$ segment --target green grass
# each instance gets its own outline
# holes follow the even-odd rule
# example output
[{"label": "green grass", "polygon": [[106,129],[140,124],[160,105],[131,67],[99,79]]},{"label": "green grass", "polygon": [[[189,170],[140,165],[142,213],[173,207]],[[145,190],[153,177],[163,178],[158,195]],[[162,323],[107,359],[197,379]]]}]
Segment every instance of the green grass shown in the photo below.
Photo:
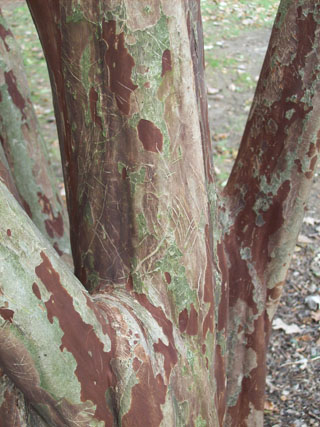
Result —
[{"label": "green grass", "polygon": [[227,0],[223,1],[207,0],[201,0],[202,13],[204,22],[205,33],[210,33],[210,41],[215,42],[221,39],[225,39],[236,36],[242,31],[265,26],[271,27],[277,8],[279,4],[279,0]]},{"label": "green grass", "polygon": [[212,68],[222,68],[220,67],[229,68],[236,67],[237,65],[237,60],[234,58],[230,58],[226,57],[221,59],[210,56],[207,59],[207,61],[208,65]]},{"label": "green grass", "polygon": [[[213,46],[222,46],[224,41],[240,35],[240,33],[263,27],[271,27],[279,4],[279,0],[227,0],[223,1],[207,0],[201,0],[201,6],[203,21],[204,41],[206,52],[206,59],[209,66],[216,68],[221,68],[226,67],[226,61],[231,60],[227,58],[218,59],[214,57],[212,50]],[[235,59],[232,65],[235,65]]]},{"label": "green grass", "polygon": [[237,71],[237,75],[235,80],[236,90],[239,91],[253,90],[256,86],[256,82],[255,82],[250,74],[246,72],[241,72]]},{"label": "green grass", "polygon": [[[240,33],[263,27],[271,27],[273,22],[276,11],[280,0],[227,0],[223,1],[207,0],[201,0],[201,4],[203,20],[204,36],[207,64],[214,68],[231,67],[225,62],[231,60],[227,58],[218,59],[213,56],[212,47],[222,45],[223,41],[240,35]],[[236,59],[231,65],[236,65]]]},{"label": "green grass", "polygon": [[[261,27],[271,27],[273,23],[274,17],[280,0],[227,0],[223,1],[207,0],[201,0],[201,4],[203,20],[205,50],[206,54],[206,62],[208,67],[225,72],[232,72],[240,62],[242,58],[232,58],[224,57],[220,53],[218,58],[216,52],[217,47],[223,46],[224,41]],[[250,81],[250,76],[239,75],[235,75],[236,84],[240,89],[244,86],[248,86],[253,87],[255,83]]]}]

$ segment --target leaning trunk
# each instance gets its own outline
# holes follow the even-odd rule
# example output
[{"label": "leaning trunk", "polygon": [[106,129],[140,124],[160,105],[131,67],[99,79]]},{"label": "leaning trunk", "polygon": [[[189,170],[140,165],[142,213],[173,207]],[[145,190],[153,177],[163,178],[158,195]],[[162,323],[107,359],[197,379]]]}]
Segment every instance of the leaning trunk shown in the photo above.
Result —
[{"label": "leaning trunk", "polygon": [[5,182],[10,183],[10,188],[12,192],[36,225],[50,241],[60,255],[70,255],[69,232],[69,226],[66,212],[59,193],[56,179],[52,171],[48,155],[30,97],[29,90],[20,51],[11,31],[3,17],[0,8],[0,55],[1,59],[0,66],[0,172]]},{"label": "leaning trunk", "polygon": [[228,272],[229,276],[228,391],[229,420],[240,420],[251,425],[262,424],[264,404],[264,392],[266,372],[266,352],[271,329],[271,323],[278,304],[305,210],[320,147],[320,80],[319,65],[320,43],[319,33],[320,13],[319,6],[312,1],[283,1],[280,5],[248,120],[235,164],[224,192],[226,204],[229,214],[223,238],[229,261]]}]

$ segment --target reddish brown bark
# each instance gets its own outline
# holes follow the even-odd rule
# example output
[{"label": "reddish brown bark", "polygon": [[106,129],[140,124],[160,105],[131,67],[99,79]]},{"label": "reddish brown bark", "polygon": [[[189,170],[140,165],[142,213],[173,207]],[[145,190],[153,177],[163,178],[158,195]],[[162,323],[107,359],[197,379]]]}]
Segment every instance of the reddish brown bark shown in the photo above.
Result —
[{"label": "reddish brown bark", "polygon": [[[263,424],[266,351],[272,320],[280,295],[302,217],[319,149],[320,116],[318,60],[320,9],[313,1],[282,1],[238,156],[226,188],[218,201],[214,181],[204,78],[203,44],[199,1],[176,2],[174,6],[167,0],[49,1],[29,0],[29,5],[40,35],[50,70],[60,140],[70,216],[72,246],[76,274],[90,295],[51,253],[26,220],[24,229],[11,219],[10,209],[16,209],[12,201],[1,208],[7,223],[0,228],[5,244],[0,246],[1,253],[24,253],[24,241],[31,235],[36,242],[34,261],[26,263],[24,257],[4,257],[5,272],[24,271],[26,279],[20,284],[20,276],[14,276],[31,302],[41,328],[22,323],[22,301],[14,302],[12,285],[5,280],[0,292],[0,314],[4,327],[0,340],[0,362],[5,371],[39,412],[55,425],[79,423],[113,425],[259,426]],[[38,196],[44,212],[50,211],[45,198]],[[57,233],[60,223],[59,216],[50,225]],[[41,342],[47,349],[45,355],[33,342]],[[6,189],[0,186],[0,201],[6,197]],[[44,339],[42,327],[50,334],[51,342]],[[67,390],[62,390],[56,383],[63,382]],[[56,377],[50,372],[57,363]],[[23,102],[15,96],[15,104]]]},{"label": "reddish brown bark", "polygon": [[[254,351],[257,356],[257,367],[252,370],[249,377],[243,378],[242,389],[235,405],[230,408],[231,419],[247,420],[252,407],[262,412],[264,401],[264,386],[266,371],[266,353],[273,315],[277,305],[304,212],[313,174],[316,159],[319,152],[319,88],[318,56],[320,51],[318,29],[319,7],[310,1],[299,2],[293,1],[281,4],[275,23],[250,114],[236,161],[225,191],[234,222],[225,235],[224,239],[226,251],[229,255],[230,316],[234,317],[240,300],[246,304],[246,308],[238,313],[238,326],[244,328],[244,344],[240,349],[237,344],[229,355],[230,374],[228,380],[231,385],[238,381],[234,358],[242,357],[244,367],[248,362],[249,352]],[[254,322],[249,329],[248,316],[253,316]]]}]

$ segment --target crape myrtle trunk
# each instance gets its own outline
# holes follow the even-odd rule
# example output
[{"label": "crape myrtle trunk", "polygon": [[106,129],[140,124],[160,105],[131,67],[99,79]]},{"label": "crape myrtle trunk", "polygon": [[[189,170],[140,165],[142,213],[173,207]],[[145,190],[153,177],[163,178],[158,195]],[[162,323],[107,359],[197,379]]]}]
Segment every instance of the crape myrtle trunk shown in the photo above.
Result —
[{"label": "crape myrtle trunk", "polygon": [[29,90],[18,45],[15,40],[12,33],[3,17],[0,8],[0,176],[7,184],[13,194],[36,225],[50,241],[60,255],[70,253],[69,235],[67,215],[63,206],[51,167],[47,152],[30,98]]},{"label": "crape myrtle trunk", "polygon": [[[0,179],[6,186],[35,224],[50,241],[50,243],[63,258],[70,260],[70,247],[67,215],[62,203],[48,157],[31,101],[20,52],[13,35],[3,17],[0,8]],[[41,426],[41,419],[25,400],[23,395],[4,373],[0,366],[0,425],[5,427],[23,425]],[[7,320],[11,318],[12,312],[5,303],[0,309],[1,317]],[[24,242],[26,248],[31,248],[33,243],[31,240]]]},{"label": "crape myrtle trunk", "polygon": [[[10,378],[48,425],[173,426],[263,425],[265,355],[272,320],[280,295],[302,217],[319,149],[319,6],[312,1],[285,1],[281,3],[238,157],[225,190],[219,198],[214,184],[203,70],[203,48],[199,1],[77,0],[28,0],[29,6],[40,36],[49,67],[60,141],[70,221],[72,251],[77,279],[57,256],[51,246],[27,217],[9,192],[12,174],[6,173],[7,188],[0,181],[0,317],[2,327],[0,337],[0,364],[4,373]],[[31,255],[26,244],[33,241]]]}]

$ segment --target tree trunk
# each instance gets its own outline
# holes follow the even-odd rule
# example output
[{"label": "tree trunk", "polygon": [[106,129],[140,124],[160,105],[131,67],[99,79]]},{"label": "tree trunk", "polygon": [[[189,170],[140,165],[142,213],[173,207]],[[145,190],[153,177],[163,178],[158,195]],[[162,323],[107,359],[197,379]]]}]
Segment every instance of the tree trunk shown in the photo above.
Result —
[{"label": "tree trunk", "polygon": [[[0,180],[6,184],[8,188],[36,225],[50,241],[57,252],[70,262],[69,226],[66,212],[61,200],[51,168],[47,153],[30,99],[29,90],[19,49],[0,9],[0,123]],[[25,400],[23,394],[17,390],[7,376],[0,372],[0,418],[2,426],[31,425],[35,427],[42,426],[40,418]],[[0,310],[3,316],[10,312],[3,306]],[[25,244],[30,248],[30,241]]]},{"label": "tree trunk", "polygon": [[6,176],[5,182],[10,182],[9,186],[14,195],[37,226],[49,239],[59,254],[70,254],[69,231],[68,219],[59,194],[55,178],[53,174],[34,110],[31,101],[27,82],[19,49],[11,32],[3,17],[0,8],[0,140],[1,144],[0,151],[1,170]]},{"label": "tree trunk", "polygon": [[[106,1],[28,0],[47,59],[53,91],[70,217],[71,243],[77,279],[57,256],[8,191],[11,175],[7,173],[7,187],[0,182],[0,326],[0,364],[3,370],[47,423],[54,426],[99,425],[112,426],[263,426],[263,416],[266,348],[271,325],[301,221],[319,149],[319,91],[317,57],[319,49],[319,8],[311,1],[285,1],[281,3],[257,90],[237,159],[224,193],[219,197],[214,183],[203,69],[203,48],[199,1],[139,0],[112,0]],[[31,258],[28,244],[33,241]]]},{"label": "tree trunk", "polygon": [[314,171],[319,153],[320,107],[319,59],[320,47],[319,30],[320,6],[312,1],[281,1],[248,120],[235,164],[224,193],[228,214],[223,238],[228,259],[229,290],[228,363],[228,402],[230,419],[245,420],[250,424],[262,423],[266,369],[266,351],[271,329],[271,323],[280,299],[286,275],[305,211]]}]

